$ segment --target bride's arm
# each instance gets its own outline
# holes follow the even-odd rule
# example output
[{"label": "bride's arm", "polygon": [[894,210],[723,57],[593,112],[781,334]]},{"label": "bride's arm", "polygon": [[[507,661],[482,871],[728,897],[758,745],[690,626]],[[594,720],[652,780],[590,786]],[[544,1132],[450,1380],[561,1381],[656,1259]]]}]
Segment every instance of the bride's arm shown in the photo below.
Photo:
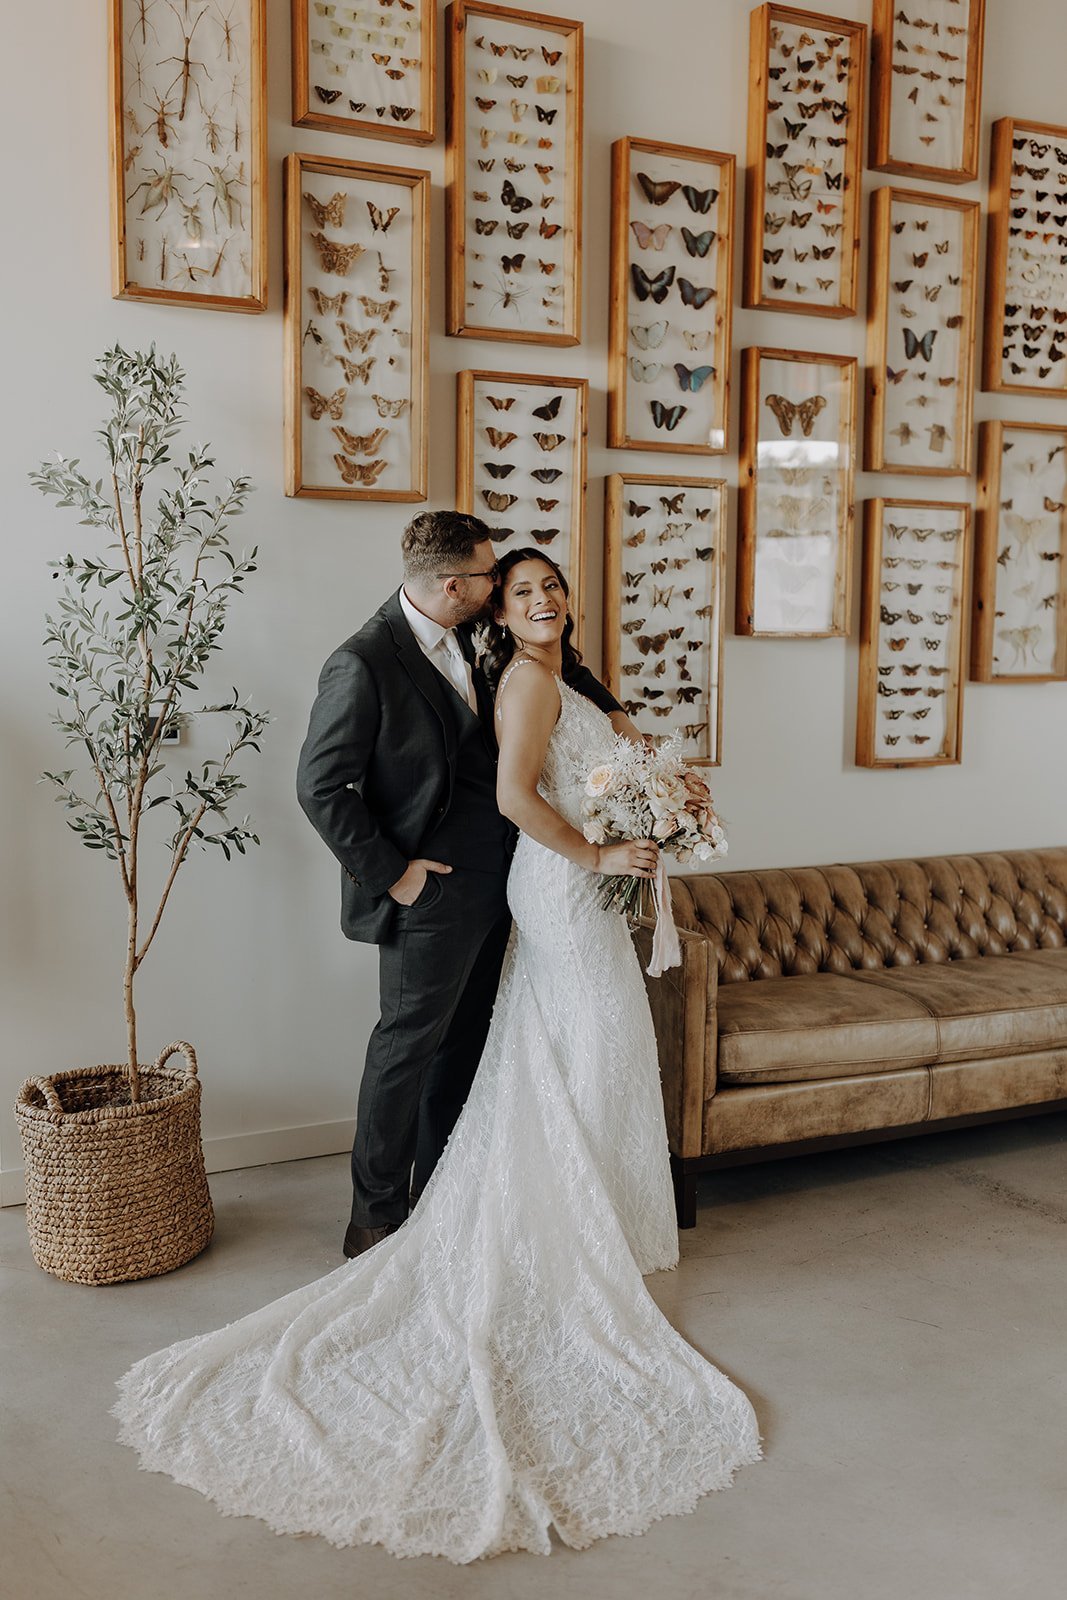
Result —
[{"label": "bride's arm", "polygon": [[524,664],[510,674],[504,693],[498,697],[499,756],[497,782],[497,801],[501,813],[532,839],[588,870],[610,875],[654,876],[658,851],[652,841],[630,841],[604,846],[593,845],[539,794],[537,788],[550,737],[560,712],[559,692],[551,675],[537,663]]}]

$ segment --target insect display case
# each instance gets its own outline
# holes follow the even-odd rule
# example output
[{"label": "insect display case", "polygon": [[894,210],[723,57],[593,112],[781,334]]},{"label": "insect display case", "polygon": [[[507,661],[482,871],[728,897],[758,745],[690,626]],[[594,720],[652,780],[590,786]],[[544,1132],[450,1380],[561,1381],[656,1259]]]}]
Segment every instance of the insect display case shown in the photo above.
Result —
[{"label": "insect display case", "polygon": [[1067,426],[1056,424],[993,421],[982,423],[979,432],[979,480],[971,655],[971,677],[981,681],[1032,682],[1067,678]]},{"label": "insect display case", "polygon": [[417,143],[433,142],[436,95],[436,7],[432,0],[367,0],[354,6],[337,0],[292,0],[292,120],[294,125],[324,128],[331,131]]},{"label": "insect display case", "polygon": [[426,408],[428,359],[427,283],[429,173],[421,171],[294,154],[285,160],[286,347],[285,422],[287,495],[408,502],[425,499],[427,478]]},{"label": "insect display case", "polygon": [[750,76],[744,282],[744,305],[834,317],[853,315],[856,308],[856,291],[863,98],[867,26],[786,6],[766,4],[752,12],[750,30]]},{"label": "insect display case", "polygon": [[1067,128],[1005,117],[994,123],[993,130],[983,363],[983,389],[1019,393],[1063,394],[1067,389]]},{"label": "insect display case", "polygon": [[735,607],[735,631],[748,636],[823,637],[847,634],[852,531],[856,406],[856,358],[777,349],[748,348],[742,352],[742,411],[739,465],[739,537]]},{"label": "insect display case", "polygon": [[963,503],[874,499],[865,504],[860,655],[856,760],[860,766],[885,767],[957,763],[961,758],[965,589],[969,559],[970,507]]},{"label": "insect display case", "polygon": [[447,247],[447,332],[452,335],[569,346],[580,341],[581,188],[583,91],[582,23],[465,0],[454,0],[445,12],[448,42]]},{"label": "insect display case", "polygon": [[985,0],[923,0],[922,6],[900,4],[900,0],[873,0],[872,41],[870,166],[876,170],[960,183],[973,181],[977,175],[982,80]]},{"label": "insect display case", "polygon": [[709,454],[726,451],[731,339],[734,159],[733,155],[625,137],[612,146],[612,199],[610,373],[608,444],[613,447]]},{"label": "insect display case", "polygon": [[497,555],[522,547],[544,549],[563,570],[571,589],[570,604],[577,631],[581,633],[588,383],[583,379],[466,370],[457,374],[458,417],[456,487],[457,508],[486,520]]},{"label": "insect display case", "polygon": [[885,187],[871,195],[872,217],[866,391],[865,468],[934,475],[966,475],[972,468],[972,355],[975,330],[979,202]]},{"label": "insect display case", "polygon": [[722,751],[722,649],[725,599],[726,483],[712,478],[613,474],[607,477],[604,603],[604,670],[606,683],[643,731],[681,735],[684,758],[698,765],[719,765]]},{"label": "insect display case", "polygon": [[192,304],[211,309],[257,312],[266,308],[266,116],[264,0],[233,0],[233,4],[182,8],[165,0],[111,0],[109,12],[110,137],[113,295],[118,298]]}]

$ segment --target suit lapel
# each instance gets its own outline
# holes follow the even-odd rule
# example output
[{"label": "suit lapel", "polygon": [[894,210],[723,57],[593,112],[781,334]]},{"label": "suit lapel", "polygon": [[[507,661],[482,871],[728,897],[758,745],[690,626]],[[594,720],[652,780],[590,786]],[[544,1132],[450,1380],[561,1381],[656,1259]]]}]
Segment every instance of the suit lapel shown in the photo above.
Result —
[{"label": "suit lapel", "polygon": [[442,729],[446,757],[452,779],[454,780],[456,755],[456,728],[454,716],[450,713],[445,696],[452,692],[446,685],[441,675],[428,660],[411,630],[401,608],[398,591],[381,608],[394,638],[397,657],[404,670],[435,712]]}]

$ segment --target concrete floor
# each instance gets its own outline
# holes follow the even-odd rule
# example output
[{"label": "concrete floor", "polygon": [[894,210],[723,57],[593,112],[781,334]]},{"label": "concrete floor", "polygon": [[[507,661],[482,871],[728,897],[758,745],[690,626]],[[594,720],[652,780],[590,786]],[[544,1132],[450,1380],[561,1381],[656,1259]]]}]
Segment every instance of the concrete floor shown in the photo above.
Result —
[{"label": "concrete floor", "polygon": [[211,1181],[219,1219],[214,1245],[195,1263],[167,1277],[103,1290],[61,1284],[32,1265],[21,1209],[0,1214],[4,1428],[0,1590],[12,1600],[357,1600],[484,1600],[903,1600],[1027,1600],[1064,1593],[1067,1582],[1067,1199],[1064,1186],[1065,1114],[729,1171],[703,1180],[699,1227],[684,1235],[680,1271],[647,1280],[667,1316],[750,1395],[760,1418],[767,1455],[687,1517],[666,1519],[641,1538],[604,1540],[586,1552],[504,1556],[463,1569],[433,1558],[401,1562],[372,1546],[340,1551],[315,1538],[280,1538],[254,1520],[222,1518],[197,1494],[137,1469],[134,1454],[113,1443],[112,1383],[136,1357],[178,1338],[219,1325],[335,1267],[346,1203],[346,1158],[336,1157],[218,1175]]}]

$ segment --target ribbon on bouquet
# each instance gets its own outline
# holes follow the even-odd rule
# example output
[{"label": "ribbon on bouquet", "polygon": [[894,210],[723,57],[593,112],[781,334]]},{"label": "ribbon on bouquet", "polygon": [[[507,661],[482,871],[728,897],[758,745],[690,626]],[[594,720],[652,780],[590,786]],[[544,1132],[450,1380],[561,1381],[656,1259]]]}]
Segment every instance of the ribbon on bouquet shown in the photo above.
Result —
[{"label": "ribbon on bouquet", "polygon": [[663,853],[659,852],[656,873],[653,883],[653,895],[656,917],[651,957],[647,970],[650,977],[659,977],[667,969],[681,964],[682,958],[680,945],[673,917],[670,886]]}]

